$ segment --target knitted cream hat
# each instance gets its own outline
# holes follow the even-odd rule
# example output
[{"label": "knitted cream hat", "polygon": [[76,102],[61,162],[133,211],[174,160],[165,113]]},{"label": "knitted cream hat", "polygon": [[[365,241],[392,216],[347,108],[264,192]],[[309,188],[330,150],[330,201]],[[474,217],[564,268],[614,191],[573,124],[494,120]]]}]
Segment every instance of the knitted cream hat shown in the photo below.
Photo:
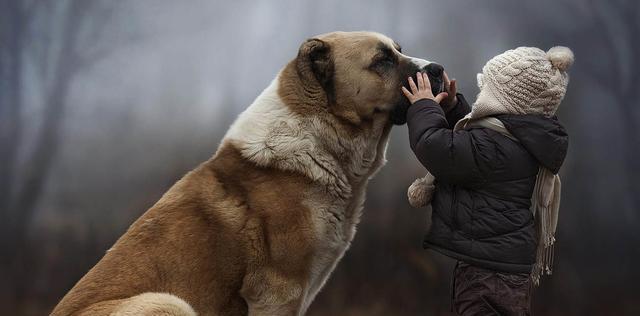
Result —
[{"label": "knitted cream hat", "polygon": [[472,108],[470,118],[478,118],[498,114],[543,114],[551,117],[556,111],[565,94],[568,82],[567,70],[574,61],[574,55],[568,47],[556,46],[545,52],[539,48],[529,47],[521,47],[507,51],[489,60],[477,78],[480,91],[477,99]]}]

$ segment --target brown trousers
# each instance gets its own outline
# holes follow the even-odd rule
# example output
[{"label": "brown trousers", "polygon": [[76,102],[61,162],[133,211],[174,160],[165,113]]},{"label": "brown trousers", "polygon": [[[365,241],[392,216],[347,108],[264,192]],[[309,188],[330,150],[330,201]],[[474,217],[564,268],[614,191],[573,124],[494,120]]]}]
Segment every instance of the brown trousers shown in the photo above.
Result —
[{"label": "brown trousers", "polygon": [[518,274],[504,273],[481,268],[459,261],[454,271],[452,291],[452,308],[459,315],[467,316],[484,315],[518,316],[525,315],[531,315],[530,305],[531,301],[531,281],[528,274]]}]

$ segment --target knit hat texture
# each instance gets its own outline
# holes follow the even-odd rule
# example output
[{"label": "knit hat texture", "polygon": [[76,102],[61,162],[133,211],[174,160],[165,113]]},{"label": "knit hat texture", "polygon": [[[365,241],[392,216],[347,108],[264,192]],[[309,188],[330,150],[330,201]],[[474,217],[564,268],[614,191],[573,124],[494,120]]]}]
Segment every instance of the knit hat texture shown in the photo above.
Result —
[{"label": "knit hat texture", "polygon": [[548,116],[554,115],[566,92],[568,81],[567,71],[574,61],[574,54],[568,47],[556,46],[545,52],[539,48],[531,47],[521,47],[507,51],[489,60],[477,78],[480,91],[477,99],[472,108],[471,118],[477,118],[499,114],[542,114]]}]

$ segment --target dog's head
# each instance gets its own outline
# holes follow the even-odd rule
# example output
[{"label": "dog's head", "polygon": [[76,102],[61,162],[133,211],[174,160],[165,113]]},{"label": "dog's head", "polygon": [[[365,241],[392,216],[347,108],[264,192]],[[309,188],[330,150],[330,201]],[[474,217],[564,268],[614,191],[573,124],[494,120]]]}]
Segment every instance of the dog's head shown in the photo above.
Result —
[{"label": "dog's head", "polygon": [[415,77],[417,72],[423,71],[428,73],[434,95],[444,90],[443,67],[435,63],[403,54],[399,45],[391,39],[381,34],[372,32],[332,32],[309,39],[302,44],[295,62],[300,76],[303,80],[303,84],[311,86],[317,85],[323,90],[330,112],[353,125],[359,125],[365,122],[377,120],[389,120],[395,124],[404,124],[406,120],[406,113],[409,103],[399,87],[408,85],[407,80],[409,76]]}]

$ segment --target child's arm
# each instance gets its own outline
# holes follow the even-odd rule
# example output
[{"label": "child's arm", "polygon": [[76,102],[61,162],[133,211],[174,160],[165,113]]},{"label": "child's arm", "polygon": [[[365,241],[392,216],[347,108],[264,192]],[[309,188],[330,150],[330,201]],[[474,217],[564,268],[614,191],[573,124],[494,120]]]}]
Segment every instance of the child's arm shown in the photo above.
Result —
[{"label": "child's arm", "polygon": [[[428,80],[419,88],[410,80],[410,85],[413,93],[403,90],[413,104],[408,108],[407,121],[409,131],[410,145],[419,161],[439,180],[453,183],[464,182],[481,178],[476,153],[479,145],[488,143],[488,140],[477,139],[480,135],[475,135],[466,130],[453,132],[442,108],[438,103],[442,98],[438,99],[432,96]],[[465,110],[456,110],[456,115],[461,115]],[[456,106],[460,104],[460,100]]]},{"label": "child's arm", "polygon": [[471,108],[462,94],[456,94],[457,100],[456,104],[451,107],[450,110],[445,112],[445,116],[450,128],[452,129],[458,121],[471,112]]}]

